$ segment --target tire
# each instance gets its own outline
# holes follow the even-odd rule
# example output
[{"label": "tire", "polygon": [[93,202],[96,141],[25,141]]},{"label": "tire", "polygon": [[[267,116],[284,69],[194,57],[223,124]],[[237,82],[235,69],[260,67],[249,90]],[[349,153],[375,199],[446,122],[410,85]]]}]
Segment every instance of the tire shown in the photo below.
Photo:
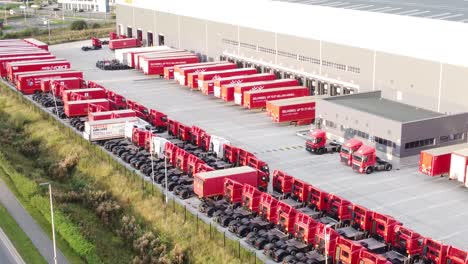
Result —
[{"label": "tire", "polygon": [[209,207],[206,211],[206,213],[208,217],[212,217],[215,211],[215,208],[211,207]]},{"label": "tire", "polygon": [[181,190],[180,196],[183,200],[184,198],[184,200],[189,198],[190,196],[189,192],[187,190],[183,190],[182,192]]},{"label": "tire", "polygon": [[392,169],[392,165],[390,164],[386,164],[385,167],[386,172],[387,171],[391,171]]},{"label": "tire", "polygon": [[169,183],[168,184],[168,189],[169,191],[173,191],[174,189],[177,185],[177,183],[173,182]]},{"label": "tire", "polygon": [[317,152],[320,156],[321,155],[325,153],[325,149],[323,148],[321,148],[317,150]]},{"label": "tire", "polygon": [[365,170],[366,174],[371,174],[373,171],[373,167],[370,167],[366,168],[366,172]]}]

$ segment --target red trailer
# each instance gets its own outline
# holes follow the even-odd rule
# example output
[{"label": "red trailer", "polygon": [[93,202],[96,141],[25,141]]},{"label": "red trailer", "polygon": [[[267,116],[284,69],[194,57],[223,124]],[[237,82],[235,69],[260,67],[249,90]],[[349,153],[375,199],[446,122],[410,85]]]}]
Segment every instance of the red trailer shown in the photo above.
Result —
[{"label": "red trailer", "polygon": [[5,78],[7,75],[6,64],[12,62],[29,61],[29,62],[45,60],[55,59],[55,55],[43,55],[39,56],[27,56],[13,57],[1,58],[0,61],[0,77],[1,77]]},{"label": "red trailer", "polygon": [[309,88],[302,86],[293,86],[291,87],[283,87],[264,90],[253,90],[245,92],[243,100],[243,105],[249,109],[261,108],[265,108],[267,101],[284,99],[297,97],[308,96],[309,94]]},{"label": "red trailer", "polygon": [[83,72],[74,70],[66,70],[64,71],[48,71],[28,72],[24,72],[17,74],[16,79],[16,86],[18,90],[25,94],[32,94],[40,91],[41,87],[41,79],[54,79],[70,77],[83,78]]},{"label": "red trailer", "polygon": [[[213,87],[213,93],[216,97],[221,98],[222,86],[225,85],[231,85],[246,82],[268,81],[276,79],[275,75],[271,73],[260,73],[262,74],[242,75],[223,78],[222,78],[214,80]],[[208,94],[204,91],[201,91],[205,94]],[[233,95],[233,90],[232,93]]]},{"label": "red trailer", "polygon": [[219,62],[202,62],[200,63],[195,63],[183,64],[175,65],[174,68],[174,80],[179,83],[179,79],[181,74],[181,69],[184,68],[192,67],[197,66],[205,66],[219,64]]},{"label": "red trailer", "polygon": [[135,38],[127,38],[123,39],[118,39],[110,40],[109,43],[109,47],[111,50],[120,49],[126,48],[139,47],[142,45],[140,40]]},{"label": "red trailer", "polygon": [[86,88],[84,89],[77,89],[65,90],[62,95],[62,99],[64,103],[70,101],[84,100],[99,99],[107,99],[106,91],[104,89],[100,88]]},{"label": "red trailer", "polygon": [[73,117],[84,116],[88,115],[89,112],[93,112],[91,110],[93,106],[99,107],[105,111],[109,111],[109,101],[106,99],[94,99],[90,100],[70,101],[64,103],[64,111],[66,116],[69,117]]},{"label": "red trailer", "polygon": [[160,58],[178,57],[187,56],[191,56],[189,55],[195,56],[195,54],[184,51],[180,51],[182,52],[177,52],[165,54],[164,53],[152,52],[143,53],[135,54],[134,57],[135,69],[142,69],[142,64],[151,59]]},{"label": "red trailer", "polygon": [[254,68],[236,68],[238,69],[234,69],[215,71],[206,71],[198,74],[198,75],[194,73],[191,75],[189,75],[188,84],[189,88],[196,88],[201,89],[199,88],[203,87],[203,82],[221,78],[226,77],[230,77],[234,76],[243,75],[256,74],[257,70]]},{"label": "red trailer", "polygon": [[180,75],[179,84],[186,86],[188,85],[189,74],[191,73],[197,75],[198,77],[198,74],[207,71],[218,71],[231,69],[235,69],[236,67],[237,66],[233,63],[220,63],[218,64],[189,67],[183,68],[179,70]]},{"label": "red trailer", "polygon": [[132,117],[136,117],[136,112],[132,110],[125,109],[125,110],[104,111],[102,112],[89,112],[88,115],[88,120],[91,121],[105,120],[110,119],[121,118]]},{"label": "red trailer", "polygon": [[164,67],[163,72],[164,70],[164,79],[165,79],[169,80],[174,79],[174,67],[176,66],[171,66],[167,67]]},{"label": "red trailer", "polygon": [[45,43],[37,40],[33,38],[27,38],[25,39],[24,40],[24,41],[38,48],[48,51],[48,45]]},{"label": "red trailer", "polygon": [[22,50],[14,51],[3,51],[3,53],[0,49],[0,58],[17,57],[31,56],[35,56],[50,55],[50,52],[42,50],[32,49],[34,50],[28,50],[20,51]]},{"label": "red trailer", "polygon": [[194,63],[199,61],[198,57],[194,55],[185,55],[187,56],[174,57],[154,58],[143,61],[141,66],[143,71],[146,75],[150,75],[154,74],[158,75],[162,75],[164,67],[170,66],[183,63]]},{"label": "red trailer", "polygon": [[71,63],[63,59],[52,59],[48,60],[34,61],[32,62],[28,61],[14,62],[10,62],[6,64],[7,73],[7,77],[11,82],[15,83],[14,75],[15,73],[26,72],[42,71],[57,70],[65,70],[71,68]]},{"label": "red trailer", "polygon": [[275,122],[290,122],[301,121],[312,122],[315,118],[315,109],[316,97],[312,96],[304,96],[306,97],[301,97],[270,101],[267,102],[266,107],[267,112]]},{"label": "red trailer", "polygon": [[234,89],[234,100],[236,104],[241,105],[242,105],[243,101],[243,96],[244,92],[252,90],[259,90],[275,88],[292,86],[296,86],[300,83],[295,79],[279,79],[277,80],[268,81],[260,82],[254,82],[237,84]]},{"label": "red trailer", "polygon": [[450,170],[451,157],[451,153],[457,150],[463,149],[464,148],[468,148],[468,144],[461,144],[459,145],[455,145],[425,150],[420,152],[419,167],[419,171],[424,174],[431,176],[448,175]]},{"label": "red trailer", "polygon": [[224,183],[225,179],[231,179],[240,183],[243,184],[247,183],[253,186],[258,186],[258,172],[257,170],[247,166],[242,166],[244,167],[239,167],[226,169],[207,172],[199,173],[194,174],[194,191],[197,196],[201,198],[219,197],[223,196],[224,192]]},{"label": "red trailer", "polygon": [[140,56],[143,56],[151,54],[165,54],[169,55],[173,53],[179,53],[186,52],[185,50],[177,49],[164,49],[160,50],[151,50],[153,51],[146,50],[140,51],[136,50],[132,51],[129,51],[127,55],[127,65],[130,67],[134,68],[137,66],[137,62]]},{"label": "red trailer", "polygon": [[[68,77],[66,78],[60,78],[52,79],[48,80],[50,84],[50,88],[53,92],[55,96],[63,97],[62,96],[64,90],[86,88],[87,86],[86,81],[81,78],[77,77]],[[50,90],[41,90],[44,92],[48,92]],[[41,89],[43,88],[42,86]]]},{"label": "red trailer", "polygon": [[[251,83],[262,82],[266,82],[262,80],[263,81],[235,81],[227,84],[221,85],[220,92],[221,90],[220,98],[225,101],[232,101],[236,98],[234,98],[235,91],[235,87],[240,84]],[[216,82],[215,80],[214,93],[215,91],[215,96],[217,95],[216,91],[217,85],[216,87]],[[272,80],[265,80],[268,81],[274,81],[275,79],[271,77],[265,77],[269,79],[272,78]]]}]

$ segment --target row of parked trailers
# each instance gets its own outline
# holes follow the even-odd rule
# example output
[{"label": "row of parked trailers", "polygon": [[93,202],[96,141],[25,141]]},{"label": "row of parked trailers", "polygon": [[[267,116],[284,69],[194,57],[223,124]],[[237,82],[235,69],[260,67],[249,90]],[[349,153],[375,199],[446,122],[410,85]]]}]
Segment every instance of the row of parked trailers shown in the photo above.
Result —
[{"label": "row of parked trailers", "polygon": [[460,144],[437,148],[421,151],[419,163],[419,171],[429,176],[448,176],[448,179],[457,181],[461,183],[466,187],[468,187],[468,144]]},{"label": "row of parked trailers", "polygon": [[258,73],[257,68],[238,68],[236,64],[229,62],[199,62],[199,57],[192,53],[186,51],[161,46],[118,50],[115,54],[116,59],[130,67],[141,70],[144,74],[155,75],[160,75],[167,79],[173,79],[181,85],[200,91],[204,94],[217,97],[227,102],[238,104],[248,109],[266,109],[269,117],[276,122],[293,122],[310,123],[315,119],[315,107],[316,97],[310,96],[310,89],[300,85],[297,79],[276,79],[275,73]]},{"label": "row of parked trailers", "polygon": [[[263,249],[268,256],[291,263],[309,263],[324,262],[327,258],[334,263],[386,263],[388,257],[395,263],[400,263],[401,256],[391,257],[398,248],[395,244],[417,250],[405,253],[412,259],[435,263],[467,263],[466,252],[430,239],[421,237],[412,231],[407,234],[404,227],[394,219],[368,210],[334,195],[323,192],[306,183],[278,171],[274,172],[273,187],[276,193],[272,195],[265,192],[269,177],[269,166],[250,153],[232,145],[226,140],[207,133],[201,128],[186,125],[171,119],[154,109],[149,109],[110,91],[92,81],[86,82],[80,77],[41,79],[40,93],[33,97],[43,104],[49,102],[50,107],[57,107],[57,102],[68,106],[69,110],[62,110],[63,116],[72,124],[83,124],[83,134],[87,139],[101,143],[111,152],[157,182],[170,188],[176,194],[185,200],[195,193],[202,200],[199,210],[215,217],[215,221],[226,223],[230,230],[242,236],[247,236],[246,241],[255,247]],[[169,171],[169,181],[164,181],[165,166]],[[361,221],[361,229],[353,225]],[[356,233],[362,232],[364,236],[359,237]],[[92,100],[101,100],[102,105]],[[223,195],[226,199],[218,200]],[[408,236],[412,239],[401,239]],[[379,250],[385,250],[385,255]]]}]

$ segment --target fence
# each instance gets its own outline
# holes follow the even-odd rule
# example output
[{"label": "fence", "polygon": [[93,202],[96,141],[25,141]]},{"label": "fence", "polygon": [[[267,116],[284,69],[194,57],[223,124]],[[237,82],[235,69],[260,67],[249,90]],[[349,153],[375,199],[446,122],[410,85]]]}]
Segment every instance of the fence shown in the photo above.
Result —
[{"label": "fence", "polygon": [[[165,216],[169,214],[175,214],[182,219],[184,224],[189,224],[192,230],[209,238],[225,250],[231,255],[239,259],[241,263],[255,264],[264,262],[261,258],[262,256],[257,257],[256,251],[242,245],[241,240],[234,238],[230,232],[222,229],[219,225],[210,221],[206,218],[196,212],[192,212],[187,206],[187,204],[182,204],[178,198],[171,197],[164,208],[165,212]],[[25,97],[11,89],[5,89],[2,85],[3,90],[17,97],[23,103],[43,117],[48,119],[54,125],[60,126],[70,139],[73,139],[75,143],[87,148],[87,150],[93,153],[102,160],[107,161],[109,165],[123,174],[130,180],[134,182],[141,181],[141,189],[144,195],[150,195],[158,197],[164,202],[166,198],[161,187],[155,185],[138,171],[129,166],[113,156],[109,155],[103,148],[86,140],[78,134],[70,127],[66,125]]]}]

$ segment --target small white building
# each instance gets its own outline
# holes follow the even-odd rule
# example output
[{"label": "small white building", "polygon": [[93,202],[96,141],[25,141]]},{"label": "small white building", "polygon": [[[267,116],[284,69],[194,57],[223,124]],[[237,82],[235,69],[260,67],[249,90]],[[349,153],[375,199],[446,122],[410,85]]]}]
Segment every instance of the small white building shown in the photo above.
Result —
[{"label": "small white building", "polygon": [[115,4],[115,0],[58,0],[58,3],[61,4],[63,9],[68,10],[74,10],[78,11],[78,10],[98,12],[110,12],[110,6],[116,5]]}]

